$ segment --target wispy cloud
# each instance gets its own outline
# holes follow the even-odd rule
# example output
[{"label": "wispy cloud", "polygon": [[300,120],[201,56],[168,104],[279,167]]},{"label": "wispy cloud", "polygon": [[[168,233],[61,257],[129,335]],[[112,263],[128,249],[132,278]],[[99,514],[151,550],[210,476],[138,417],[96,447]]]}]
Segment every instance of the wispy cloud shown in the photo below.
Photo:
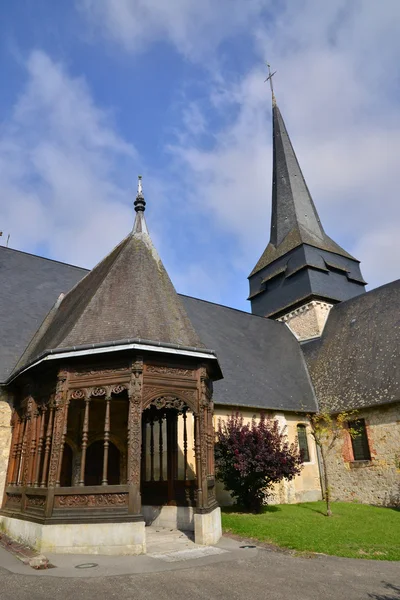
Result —
[{"label": "wispy cloud", "polygon": [[192,59],[197,60],[206,56],[210,57],[222,41],[249,27],[271,2],[264,0],[217,0],[203,0],[199,2],[187,0],[77,0],[77,5],[84,14],[95,31],[99,30],[109,39],[117,43],[130,52],[144,52],[152,42],[164,41],[173,45],[179,52]]},{"label": "wispy cloud", "polygon": [[103,255],[104,249],[117,242],[133,218],[128,212],[126,177],[128,164],[136,164],[136,149],[121,138],[115,130],[112,117],[95,105],[84,79],[71,78],[63,68],[44,53],[35,50],[26,62],[27,84],[15,105],[11,119],[3,129],[0,141],[0,186],[3,198],[0,208],[0,215],[3,231],[11,233],[11,242],[14,247],[34,251],[42,248],[53,257],[90,266]]}]

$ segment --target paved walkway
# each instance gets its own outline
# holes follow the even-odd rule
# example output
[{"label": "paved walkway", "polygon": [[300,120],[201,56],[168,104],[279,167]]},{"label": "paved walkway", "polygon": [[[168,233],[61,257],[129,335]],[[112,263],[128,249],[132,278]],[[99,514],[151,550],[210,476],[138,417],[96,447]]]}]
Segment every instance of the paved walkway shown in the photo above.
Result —
[{"label": "paved walkway", "polygon": [[[116,598],[130,600],[250,600],[400,600],[400,564],[394,562],[345,559],[320,555],[306,558],[263,548],[244,548],[245,543],[224,537],[216,547],[206,548],[197,546],[186,536],[165,530],[157,532],[149,531],[151,556],[121,557],[55,555],[51,557],[56,567],[45,571],[34,571],[0,548],[0,600],[52,600],[65,597],[75,600],[108,600]],[[87,563],[96,564],[91,568]]]},{"label": "paved walkway", "polygon": [[[242,542],[223,537],[217,546],[202,546],[195,544],[192,533],[151,526],[146,528],[147,555],[134,556],[76,555],[45,553],[53,567],[45,570],[35,570],[26,565],[2,548],[0,548],[0,566],[16,574],[43,577],[90,578],[128,574],[151,573],[187,568],[189,564],[195,566],[203,566],[217,562],[233,560],[243,554]],[[256,554],[256,548],[249,550]]]}]

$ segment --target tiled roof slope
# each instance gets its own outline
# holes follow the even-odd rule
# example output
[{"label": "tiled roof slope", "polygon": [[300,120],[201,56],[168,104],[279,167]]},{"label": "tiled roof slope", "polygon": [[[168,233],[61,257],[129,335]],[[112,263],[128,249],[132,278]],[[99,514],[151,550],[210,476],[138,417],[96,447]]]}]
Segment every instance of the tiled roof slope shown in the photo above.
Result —
[{"label": "tiled roof slope", "polygon": [[[283,410],[315,410],[315,402],[302,355],[298,344],[287,328],[282,324],[246,313],[185,296],[179,296],[184,308],[204,344],[215,349],[226,379],[214,383],[215,389],[215,402],[228,405],[259,407]],[[0,293],[0,320],[3,342],[0,346],[0,383],[8,378],[30,339],[60,294],[65,293],[86,275],[88,271],[0,246],[0,272],[2,276],[2,289]]]},{"label": "tiled roof slope", "polygon": [[398,280],[336,305],[331,310],[321,340],[302,344],[319,405],[324,409],[338,412],[344,410],[368,407],[400,400],[400,280]]},{"label": "tiled roof slope", "polygon": [[216,351],[223,374],[224,379],[214,384],[214,399],[216,403],[241,407],[255,407],[268,408],[285,411],[316,411],[316,404],[313,391],[299,344],[286,326],[282,323],[216,304],[185,296],[181,297],[191,320],[206,346],[212,348]]},{"label": "tiled roof slope", "polygon": [[145,224],[143,212],[138,212],[133,231],[106,257],[75,286],[63,299],[46,328],[38,333],[16,366],[17,370],[47,350],[68,348],[90,344],[99,344],[136,338],[170,344],[201,348],[205,348],[191,323],[167,273],[153,245]]},{"label": "tiled roof slope", "polygon": [[60,293],[69,291],[87,273],[85,269],[0,246],[0,334],[1,338],[0,349],[0,382],[4,382],[11,373],[22,353],[41,324],[44,318],[56,301]]}]

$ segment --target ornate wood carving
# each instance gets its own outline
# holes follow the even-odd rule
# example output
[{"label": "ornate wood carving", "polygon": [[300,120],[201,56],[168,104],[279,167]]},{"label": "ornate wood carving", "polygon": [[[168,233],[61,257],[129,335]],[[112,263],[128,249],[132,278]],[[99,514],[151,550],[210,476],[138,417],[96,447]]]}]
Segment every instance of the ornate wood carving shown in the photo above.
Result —
[{"label": "ornate wood carving", "polygon": [[20,507],[22,503],[22,497],[21,495],[13,494],[8,494],[7,492],[7,496],[6,503],[9,507],[10,506]]},{"label": "ornate wood carving", "polygon": [[49,415],[46,432],[44,457],[43,464],[42,477],[40,487],[46,487],[47,483],[47,478],[49,461],[51,446],[52,435],[55,407],[56,409],[54,398],[50,401],[49,408]]},{"label": "ornate wood carving", "polygon": [[34,474],[34,467],[36,451],[37,431],[38,421],[40,413],[34,400],[32,405],[31,420],[31,429],[30,450],[28,458],[27,479],[27,485],[29,486],[33,484]]},{"label": "ornate wood carving", "polygon": [[90,390],[90,392],[91,396],[96,397],[105,397],[107,393],[107,392],[106,388],[102,387],[95,387]]},{"label": "ornate wood carving", "polygon": [[55,496],[54,507],[57,508],[73,508],[90,507],[127,506],[128,502],[128,493],[105,493],[103,494],[91,494],[69,495],[63,495]]},{"label": "ornate wood carving", "polygon": [[27,495],[27,505],[29,506],[43,508],[46,504],[46,500],[47,500],[46,496],[33,496]]},{"label": "ornate wood carving", "polygon": [[104,431],[104,447],[103,464],[103,468],[102,485],[108,485],[108,456],[109,450],[110,428],[110,397],[107,397],[106,400],[105,414]]},{"label": "ornate wood carving", "polygon": [[149,405],[162,398],[172,398],[175,400],[179,399],[185,403],[195,414],[197,411],[197,393],[196,389],[185,389],[156,386],[147,386],[146,384],[143,395],[143,410],[147,408]]},{"label": "ornate wood carving", "polygon": [[47,410],[47,405],[42,405],[40,409],[41,414],[40,419],[40,425],[38,443],[37,454],[36,459],[34,479],[34,486],[37,487],[39,486],[40,469],[42,461],[43,448],[44,444],[44,436],[45,422]]},{"label": "ornate wood carving", "polygon": [[85,398],[85,408],[83,425],[82,432],[81,455],[80,477],[78,484],[80,486],[84,486],[85,473],[86,457],[86,453],[88,444],[89,422],[89,414],[90,400],[90,396]]},{"label": "ornate wood carving", "polygon": [[111,392],[111,393],[116,395],[120,394],[125,391],[126,391],[126,386],[119,384],[117,385],[112,387]]},{"label": "ornate wood carving", "polygon": [[118,374],[122,372],[129,372],[129,365],[120,365],[118,366],[114,366],[109,369],[105,369],[102,367],[97,368],[93,367],[86,370],[85,369],[79,370],[74,371],[73,375],[76,377],[99,377],[111,375]]},{"label": "ornate wood carving", "polygon": [[21,425],[21,420],[17,412],[14,407],[12,414],[11,422],[12,432],[12,442],[11,447],[12,449],[10,455],[6,484],[14,485],[14,481],[15,465],[17,457],[18,446],[20,429]]},{"label": "ornate wood carving", "polygon": [[84,390],[82,389],[75,389],[77,390],[73,390],[71,394],[71,399],[78,400],[87,398]]},{"label": "ornate wood carving", "polygon": [[185,402],[179,399],[174,396],[162,396],[155,399],[150,403],[150,406],[154,406],[158,409],[168,408],[172,408],[176,410],[181,414],[187,407]]},{"label": "ornate wood carving", "polygon": [[143,359],[139,358],[132,363],[130,388],[129,391],[129,405],[128,428],[128,483],[140,486],[141,445],[141,422],[142,404],[143,382]]},{"label": "ornate wood carving", "polygon": [[67,385],[66,386],[68,372],[64,370],[59,372],[57,381],[55,399],[55,409],[51,451],[49,467],[48,486],[52,487],[56,485],[61,446],[64,428],[65,408],[66,403],[65,401]]},{"label": "ornate wood carving", "polygon": [[22,441],[21,458],[21,465],[19,471],[19,476],[18,485],[22,485],[27,482],[28,474],[28,470],[29,454],[31,435],[32,417],[33,405],[34,401],[32,397],[27,398],[25,424],[23,439]]},{"label": "ornate wood carving", "polygon": [[160,375],[166,375],[188,377],[193,377],[193,370],[184,368],[170,366],[152,365],[148,365],[146,368],[146,373]]}]

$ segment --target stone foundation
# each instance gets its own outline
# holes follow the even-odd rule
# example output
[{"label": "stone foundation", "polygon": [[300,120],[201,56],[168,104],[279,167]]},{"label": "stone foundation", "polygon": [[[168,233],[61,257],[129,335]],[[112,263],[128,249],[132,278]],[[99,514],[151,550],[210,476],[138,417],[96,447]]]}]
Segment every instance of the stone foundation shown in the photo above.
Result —
[{"label": "stone foundation", "polygon": [[42,553],[73,554],[133,555],[146,553],[145,526],[144,521],[127,523],[70,524],[43,525],[24,520],[7,517],[1,517],[1,528],[12,538],[25,543]]},{"label": "stone foundation", "polygon": [[185,531],[194,531],[194,509],[191,507],[163,506],[142,506],[142,512],[147,526],[152,525]]},{"label": "stone foundation", "polygon": [[221,515],[221,511],[219,507],[217,507],[212,512],[204,514],[194,514],[194,521],[195,543],[202,545],[214,545],[219,541],[222,535]]},{"label": "stone foundation", "polygon": [[299,341],[304,341],[313,338],[321,336],[329,313],[333,305],[329,303],[314,300],[303,305],[277,319],[277,320],[285,323]]}]

